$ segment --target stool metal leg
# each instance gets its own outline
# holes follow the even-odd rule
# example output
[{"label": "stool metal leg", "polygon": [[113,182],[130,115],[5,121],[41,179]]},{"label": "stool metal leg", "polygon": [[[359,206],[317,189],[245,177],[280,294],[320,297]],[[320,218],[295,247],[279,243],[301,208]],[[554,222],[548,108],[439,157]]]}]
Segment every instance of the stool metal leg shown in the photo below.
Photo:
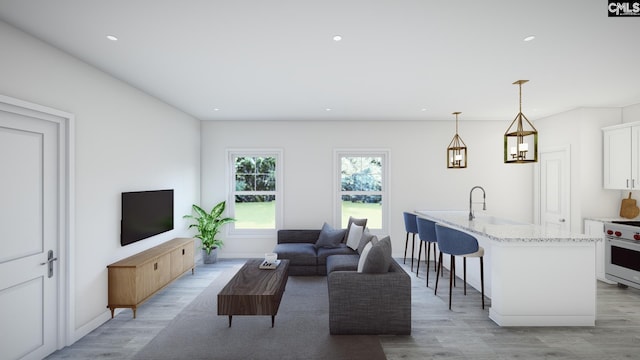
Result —
[{"label": "stool metal leg", "polygon": [[436,282],[434,290],[434,295],[437,295],[438,280],[440,276],[442,267],[443,256],[441,251],[440,255],[439,253],[438,263],[436,277]]},{"label": "stool metal leg", "polygon": [[465,286],[467,285],[466,278],[466,257],[463,257],[463,265],[464,279],[463,277],[464,283],[464,293],[465,297],[467,295],[466,290],[467,287]]},{"label": "stool metal leg", "polygon": [[403,263],[404,264],[406,263],[406,259],[408,243],[409,238],[409,234],[407,231],[406,236],[405,247]]},{"label": "stool metal leg", "polygon": [[[421,256],[422,246],[423,241],[420,240],[418,255],[418,259],[416,271],[416,276],[419,277],[419,268]],[[427,272],[427,277],[428,275],[428,271]],[[428,270],[428,266],[427,269]]]},{"label": "stool metal leg", "polygon": [[413,271],[414,256],[415,240],[415,233],[413,233],[412,240],[412,244],[411,261],[411,271]]},{"label": "stool metal leg", "polygon": [[[431,243],[429,242],[426,243],[427,248],[425,249],[426,255],[425,265],[426,269],[426,280],[427,286],[428,288],[429,274],[429,270],[430,252],[430,247]],[[435,258],[435,254],[434,252],[434,256]]]},{"label": "stool metal leg", "polygon": [[480,261],[481,279],[481,287],[482,305],[482,309],[486,308],[485,307],[484,294],[484,278],[483,261],[483,257],[480,257]]},{"label": "stool metal leg", "polygon": [[[455,275],[450,270],[449,298],[449,310],[451,310],[452,298],[452,292],[453,282]],[[453,255],[450,255],[450,268],[454,268],[455,264],[455,260]]]}]

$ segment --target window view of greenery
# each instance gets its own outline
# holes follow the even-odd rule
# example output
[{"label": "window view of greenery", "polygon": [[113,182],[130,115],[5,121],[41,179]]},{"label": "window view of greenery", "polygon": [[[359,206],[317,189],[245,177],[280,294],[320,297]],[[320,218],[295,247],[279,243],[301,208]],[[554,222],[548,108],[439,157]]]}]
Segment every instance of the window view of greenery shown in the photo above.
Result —
[{"label": "window view of greenery", "polygon": [[341,159],[341,196],[342,204],[341,208],[342,226],[344,229],[348,224],[349,216],[360,218],[368,218],[367,227],[374,229],[378,229],[382,228],[382,191],[383,187],[382,178],[382,157],[376,156],[343,156]]},{"label": "window view of greenery", "polygon": [[239,156],[235,158],[235,215],[236,221],[234,224],[236,229],[275,229],[276,225],[276,157]]}]

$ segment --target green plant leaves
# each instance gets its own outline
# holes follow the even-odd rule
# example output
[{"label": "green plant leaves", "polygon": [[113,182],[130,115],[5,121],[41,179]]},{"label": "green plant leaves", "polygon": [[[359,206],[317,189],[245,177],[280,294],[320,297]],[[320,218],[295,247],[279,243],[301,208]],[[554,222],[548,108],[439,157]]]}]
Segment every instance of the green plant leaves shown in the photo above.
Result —
[{"label": "green plant leaves", "polygon": [[220,232],[222,226],[236,220],[233,218],[227,217],[223,218],[221,217],[226,207],[226,202],[222,201],[214,206],[212,210],[209,212],[194,204],[191,208],[196,215],[184,215],[183,218],[191,219],[195,221],[195,222],[189,225],[189,228],[196,228],[198,232],[194,237],[201,239],[203,249],[209,254],[213,248],[224,246],[224,242],[220,239],[216,239],[217,234]]}]

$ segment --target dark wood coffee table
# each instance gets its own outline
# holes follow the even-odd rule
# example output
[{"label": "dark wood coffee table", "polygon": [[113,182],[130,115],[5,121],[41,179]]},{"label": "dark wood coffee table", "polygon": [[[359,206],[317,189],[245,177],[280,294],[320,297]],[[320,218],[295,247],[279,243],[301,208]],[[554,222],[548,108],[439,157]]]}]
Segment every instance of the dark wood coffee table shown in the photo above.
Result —
[{"label": "dark wood coffee table", "polygon": [[283,259],[278,267],[273,270],[268,270],[260,269],[259,266],[263,260],[259,259],[250,259],[245,264],[218,294],[217,302],[218,306],[218,315],[229,315],[229,327],[231,327],[232,319],[232,315],[271,315],[272,319],[272,328],[274,325],[274,320],[278,310],[286,284],[288,276],[288,272],[289,260]]}]

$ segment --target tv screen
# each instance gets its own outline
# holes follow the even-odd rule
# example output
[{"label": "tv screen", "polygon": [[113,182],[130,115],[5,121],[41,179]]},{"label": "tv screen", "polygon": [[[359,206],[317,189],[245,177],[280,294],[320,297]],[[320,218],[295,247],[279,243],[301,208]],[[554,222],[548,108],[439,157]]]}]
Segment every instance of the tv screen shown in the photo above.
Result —
[{"label": "tv screen", "polygon": [[132,243],[174,229],[174,190],[170,190],[139,191],[137,192],[122,192],[122,199],[121,238],[121,247]]}]

